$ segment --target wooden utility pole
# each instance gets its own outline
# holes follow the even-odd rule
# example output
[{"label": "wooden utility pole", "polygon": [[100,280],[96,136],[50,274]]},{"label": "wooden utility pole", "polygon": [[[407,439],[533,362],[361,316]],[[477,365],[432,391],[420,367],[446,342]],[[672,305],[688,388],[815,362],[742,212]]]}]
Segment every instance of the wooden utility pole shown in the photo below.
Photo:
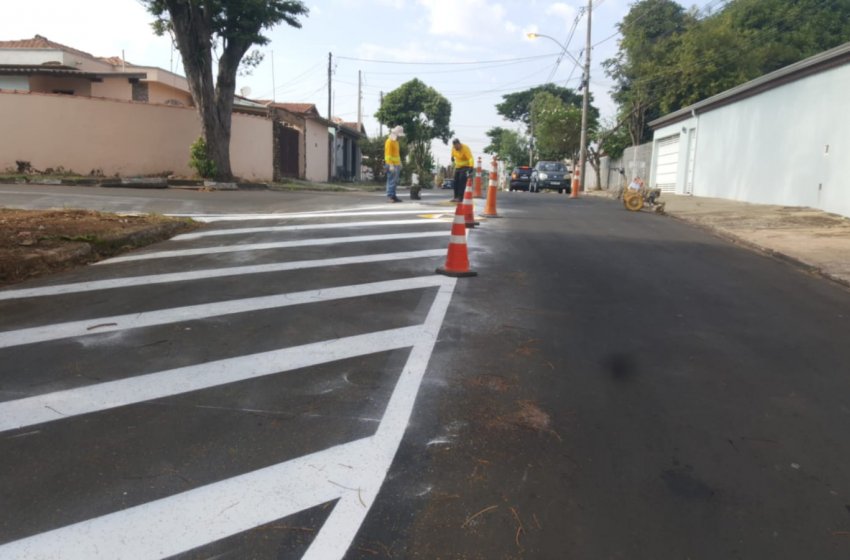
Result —
[{"label": "wooden utility pole", "polygon": [[579,181],[578,188],[572,190],[571,197],[576,199],[579,195],[579,191],[584,191],[585,184],[587,153],[587,125],[589,105],[590,66],[591,60],[591,30],[592,0],[588,0],[587,17],[587,26],[585,56],[585,64],[583,76],[583,89],[582,122],[580,140]]},{"label": "wooden utility pole", "polygon": [[362,124],[362,73],[359,69],[358,74],[358,91],[357,114],[358,134],[359,134]]}]

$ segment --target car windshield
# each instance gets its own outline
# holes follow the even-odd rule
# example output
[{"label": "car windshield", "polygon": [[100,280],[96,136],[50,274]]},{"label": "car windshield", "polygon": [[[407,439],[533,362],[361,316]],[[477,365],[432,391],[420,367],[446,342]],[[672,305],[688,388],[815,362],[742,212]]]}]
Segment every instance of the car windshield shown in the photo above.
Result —
[{"label": "car windshield", "polygon": [[564,172],[565,168],[563,164],[559,163],[542,163],[540,167],[542,171],[559,172]]}]

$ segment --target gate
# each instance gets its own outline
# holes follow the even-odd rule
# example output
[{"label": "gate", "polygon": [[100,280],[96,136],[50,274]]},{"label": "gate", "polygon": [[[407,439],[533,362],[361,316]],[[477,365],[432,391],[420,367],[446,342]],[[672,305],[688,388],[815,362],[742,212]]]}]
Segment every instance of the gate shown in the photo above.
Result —
[{"label": "gate", "polygon": [[299,177],[299,155],[300,133],[297,129],[285,126],[279,123],[275,123],[277,141],[276,168],[277,174],[281,177]]}]

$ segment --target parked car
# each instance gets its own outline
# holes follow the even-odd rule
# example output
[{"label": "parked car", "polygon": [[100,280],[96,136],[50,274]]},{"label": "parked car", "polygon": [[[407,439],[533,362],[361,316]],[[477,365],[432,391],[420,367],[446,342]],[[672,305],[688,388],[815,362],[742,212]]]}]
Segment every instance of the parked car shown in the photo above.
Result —
[{"label": "parked car", "polygon": [[540,192],[541,189],[557,189],[559,193],[570,192],[570,172],[566,165],[560,162],[554,161],[538,161],[531,174],[529,190],[532,192]]},{"label": "parked car", "polygon": [[445,178],[442,183],[441,188],[444,189],[453,189],[454,187],[454,180],[450,178]]},{"label": "parked car", "polygon": [[516,166],[513,170],[510,176],[509,191],[513,191],[517,190],[528,191],[531,178],[532,169],[528,166]]}]

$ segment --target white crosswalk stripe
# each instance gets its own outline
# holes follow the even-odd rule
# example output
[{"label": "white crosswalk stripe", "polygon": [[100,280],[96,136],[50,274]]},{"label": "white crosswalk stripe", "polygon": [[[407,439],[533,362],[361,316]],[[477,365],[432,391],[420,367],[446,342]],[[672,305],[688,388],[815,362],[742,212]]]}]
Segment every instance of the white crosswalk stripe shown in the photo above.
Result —
[{"label": "white crosswalk stripe", "polygon": [[[309,367],[395,350],[408,352],[374,434],[190,490],[16,540],[0,545],[0,558],[23,559],[49,558],[99,560],[129,558],[165,558],[238,534],[314,507],[335,501],[333,509],[302,558],[313,560],[332,560],[344,556],[377,497],[405,431],[457,282],[454,278],[428,275],[214,302],[0,331],[0,348],[38,344],[61,339],[75,339],[187,321],[199,321],[284,307],[418,290],[431,300],[426,319],[417,324],[309,343],[121,378],[120,370],[107,377],[117,379],[0,402],[0,432],[8,432],[91,414],[105,414],[122,407],[260,378],[282,375]],[[43,297],[226,277],[345,265],[430,259],[445,254],[445,249],[424,250],[154,274],[0,291],[0,301]],[[159,251],[112,259],[110,263],[278,248],[388,240],[448,237],[447,227],[438,231],[408,232]],[[180,237],[177,242],[219,238],[227,239],[258,233],[272,234],[347,227],[341,223],[204,231]],[[250,219],[301,219],[423,212],[363,210],[256,216]],[[421,224],[423,220],[349,222],[350,228],[399,226]],[[204,216],[206,222],[247,220],[246,216]]]}]

